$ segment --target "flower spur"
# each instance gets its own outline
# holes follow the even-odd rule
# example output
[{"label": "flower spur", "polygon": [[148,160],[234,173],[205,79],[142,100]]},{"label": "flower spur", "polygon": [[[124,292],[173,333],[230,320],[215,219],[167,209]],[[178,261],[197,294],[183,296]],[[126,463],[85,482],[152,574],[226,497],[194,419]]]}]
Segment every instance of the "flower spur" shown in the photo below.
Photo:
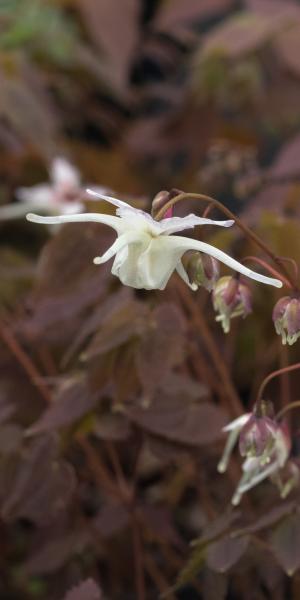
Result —
[{"label": "flower spur", "polygon": [[73,222],[98,222],[109,226],[117,232],[117,238],[109,249],[101,256],[94,259],[94,264],[102,264],[115,256],[111,272],[125,285],[139,289],[164,289],[172,273],[176,270],[185,283],[195,291],[198,287],[195,283],[191,283],[181,261],[182,256],[189,250],[197,250],[218,260],[238,272],[254,280],[277,287],[282,287],[282,281],[268,277],[253,271],[213,246],[201,241],[181,236],[173,236],[174,233],[193,228],[197,225],[216,225],[226,227],[233,225],[234,220],[217,221],[191,214],[184,217],[176,217],[164,218],[160,221],[156,221],[146,212],[132,207],[124,201],[89,190],[87,190],[91,195],[107,201],[116,206],[116,216],[98,213],[91,213],[46,217],[28,213],[27,219],[32,222],[46,224],[59,224]]}]

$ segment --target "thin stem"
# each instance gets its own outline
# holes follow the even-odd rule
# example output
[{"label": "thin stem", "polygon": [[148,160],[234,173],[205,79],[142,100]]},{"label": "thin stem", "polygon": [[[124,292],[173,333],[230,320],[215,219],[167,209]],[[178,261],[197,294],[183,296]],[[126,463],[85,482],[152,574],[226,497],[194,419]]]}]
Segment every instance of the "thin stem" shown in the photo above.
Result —
[{"label": "thin stem", "polygon": [[276,420],[278,420],[282,418],[285,413],[295,408],[300,408],[300,400],[297,400],[282,408],[276,415]]},{"label": "thin stem", "polygon": [[257,403],[259,403],[261,399],[266,386],[272,379],[282,374],[286,373],[300,369],[300,362],[299,362],[289,366],[277,370],[269,374],[262,382],[258,391],[257,398]]},{"label": "thin stem", "polygon": [[299,278],[299,266],[295,260],[293,258],[289,257],[284,257],[281,256],[277,257],[280,262],[287,262],[291,264],[293,266],[295,279],[298,280]]},{"label": "thin stem", "polygon": [[0,324],[0,336],[4,342],[28,376],[33,385],[37,388],[39,392],[48,405],[52,403],[51,394],[48,389],[43,382],[41,375],[33,362],[20,345],[10,329],[4,324]]},{"label": "thin stem", "polygon": [[188,199],[195,199],[204,202],[208,202],[225,214],[230,218],[234,220],[236,224],[245,235],[249,239],[261,249],[267,255],[271,258],[273,262],[279,266],[284,276],[289,282],[291,288],[298,289],[298,283],[292,279],[287,270],[272,250],[250,229],[231,211],[219,201],[204,194],[190,193],[182,192],[168,201],[159,211],[156,216],[156,220],[162,219],[167,210],[171,208],[180,201]]},{"label": "thin stem", "polygon": [[146,600],[145,581],[144,575],[143,558],[142,546],[140,534],[138,521],[135,514],[133,514],[132,525],[132,537],[134,560],[135,576],[135,580],[136,594],[137,600]]},{"label": "thin stem", "polygon": [[183,286],[179,280],[177,280],[176,285],[181,299],[193,318],[194,323],[198,326],[201,332],[202,338],[205,345],[216,370],[221,380],[229,401],[233,415],[237,416],[243,413],[243,408],[237,392],[232,382],[225,362],[223,358],[222,354],[217,345],[204,317],[195,304],[193,299],[188,292],[187,288]]}]

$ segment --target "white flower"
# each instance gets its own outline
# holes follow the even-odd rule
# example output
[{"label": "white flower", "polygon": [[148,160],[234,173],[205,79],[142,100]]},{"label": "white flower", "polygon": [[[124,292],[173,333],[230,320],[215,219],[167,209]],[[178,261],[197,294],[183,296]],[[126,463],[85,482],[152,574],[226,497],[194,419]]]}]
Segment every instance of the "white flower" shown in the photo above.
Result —
[{"label": "white flower", "polygon": [[[271,477],[281,490],[281,496],[285,497],[291,488],[291,479],[287,482],[287,486],[282,484],[279,473],[287,463],[290,454],[291,442],[288,430],[284,423],[278,425],[274,420],[274,427],[272,433],[275,442],[263,453],[259,456],[247,456],[242,464],[243,473],[232,499],[232,504],[237,505],[239,504],[243,494],[267,478]],[[230,433],[229,434],[222,458],[218,466],[218,471],[223,474],[227,468],[231,453],[243,427],[248,423],[252,416],[252,413],[245,413],[224,427],[222,431]],[[294,471],[293,473],[293,486],[296,480]]]},{"label": "white flower", "polygon": [[[0,220],[7,220],[22,217],[30,210],[39,210],[45,213],[57,215],[62,214],[72,214],[81,212],[84,208],[84,204],[82,200],[86,194],[84,189],[81,185],[81,180],[79,171],[63,157],[58,157],[53,160],[49,170],[49,176],[50,182],[35,185],[31,187],[21,187],[17,189],[15,194],[20,203],[13,203],[0,207]],[[100,192],[108,192],[107,188],[98,188]]]},{"label": "white flower", "polygon": [[171,235],[197,225],[212,224],[227,227],[232,225],[234,221],[216,221],[191,214],[183,218],[177,217],[165,218],[160,221],[156,221],[147,213],[139,209],[135,209],[123,201],[88,190],[91,194],[108,201],[117,207],[116,216],[95,213],[91,213],[53,217],[43,217],[33,214],[28,214],[27,219],[32,222],[48,224],[58,224],[72,222],[85,222],[89,221],[102,223],[110,226],[117,232],[117,238],[110,248],[101,256],[94,259],[94,264],[101,264],[115,256],[111,272],[120,279],[123,284],[140,289],[164,289],[174,269],[193,290],[197,289],[197,284],[190,284],[187,274],[180,260],[187,250],[198,250],[213,257],[239,272],[257,281],[278,287],[282,287],[282,282],[255,272],[235,260],[220,250],[204,242],[180,236]]}]

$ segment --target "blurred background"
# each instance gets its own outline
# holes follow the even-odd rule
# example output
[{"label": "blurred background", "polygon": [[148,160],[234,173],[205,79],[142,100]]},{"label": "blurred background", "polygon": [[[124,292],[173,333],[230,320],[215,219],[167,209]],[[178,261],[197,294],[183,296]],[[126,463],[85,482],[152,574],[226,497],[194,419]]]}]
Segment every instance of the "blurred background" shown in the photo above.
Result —
[{"label": "blurred background", "polygon": [[[253,404],[258,383],[268,371],[300,359],[299,349],[280,349],[270,316],[277,292],[259,288],[254,294],[256,316],[236,326],[226,340],[216,324],[208,296],[199,294],[192,305],[172,282],[162,294],[122,289],[105,265],[96,270],[91,261],[113,240],[109,231],[94,224],[69,226],[54,231],[25,221],[27,210],[53,215],[88,210],[111,211],[102,201],[91,200],[84,191],[88,185],[148,210],[157,191],[175,188],[216,196],[260,233],[276,252],[300,260],[299,212],[300,176],[300,2],[289,0],[0,0],[0,454],[0,600],[80,600],[157,598],[174,584],[190,553],[189,540],[203,534],[207,523],[223,514],[239,476],[237,461],[226,481],[215,474],[223,443],[219,433],[224,422]],[[300,526],[292,566],[276,547],[272,556],[265,538],[249,551],[248,541],[229,551],[227,545],[195,563],[178,592],[170,592],[170,598],[217,600],[299,598],[300,586],[297,576],[290,580],[282,572],[296,571],[300,564]],[[244,505],[248,520],[266,513],[278,500],[269,487]],[[210,240],[239,257],[249,253],[248,243],[228,231],[210,235]],[[274,401],[286,403],[297,395],[297,375],[292,382],[274,385]],[[220,355],[240,396],[239,404],[229,384],[214,375]],[[187,202],[175,214],[200,211],[196,203]],[[215,342],[210,341],[206,323],[211,324]]]}]

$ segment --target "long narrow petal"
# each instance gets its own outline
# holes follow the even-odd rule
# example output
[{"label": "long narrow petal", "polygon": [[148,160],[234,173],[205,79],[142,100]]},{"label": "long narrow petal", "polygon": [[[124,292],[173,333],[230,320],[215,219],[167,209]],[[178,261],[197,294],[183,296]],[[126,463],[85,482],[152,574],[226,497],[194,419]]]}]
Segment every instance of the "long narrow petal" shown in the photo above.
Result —
[{"label": "long narrow petal", "polygon": [[223,427],[222,431],[227,432],[231,431],[236,428],[241,429],[247,422],[251,416],[252,413],[244,413],[244,414],[238,417],[225,426]]},{"label": "long narrow petal", "polygon": [[125,233],[125,231],[128,231],[128,225],[124,222],[118,217],[103,214],[99,213],[86,213],[69,215],[55,216],[48,216],[46,217],[30,213],[26,215],[28,221],[41,224],[58,224],[74,222],[95,222],[104,224],[109,226],[113,228],[118,234]]},{"label": "long narrow petal", "polygon": [[106,262],[116,254],[121,251],[124,247],[132,243],[140,241],[141,236],[137,232],[133,232],[127,231],[129,232],[123,234],[117,238],[110,248],[101,256],[94,258],[93,262],[98,265]]},{"label": "long narrow petal", "polygon": [[62,157],[58,157],[53,160],[50,169],[50,177],[54,184],[59,186],[62,185],[67,185],[71,186],[75,188],[79,188],[80,184],[80,173],[78,169],[64,158]]},{"label": "long narrow petal", "polygon": [[253,271],[244,265],[240,263],[222,251],[213,246],[201,241],[196,240],[179,236],[169,237],[170,249],[173,245],[174,251],[181,249],[181,254],[182,256],[186,250],[198,250],[207,254],[215,258],[229,267],[234,270],[256,281],[277,287],[282,287],[282,283],[280,280],[268,277],[254,271]]},{"label": "long narrow petal", "polygon": [[118,207],[124,207],[131,209],[132,207],[127,203],[114,197],[108,196],[99,192],[92,190],[88,188],[86,191],[90,195],[106,201]]},{"label": "long narrow petal", "polygon": [[248,481],[244,483],[240,482],[238,486],[238,492],[243,494],[247,491],[255,486],[271,475],[279,469],[278,461],[275,461],[258,471],[254,472],[252,478],[250,473],[248,473],[249,477]]},{"label": "long narrow petal", "polygon": [[185,269],[181,261],[181,260],[177,263],[176,270],[178,274],[189,287],[194,291],[195,291],[198,289],[198,285],[189,281],[189,278]]},{"label": "long narrow petal", "polygon": [[193,228],[198,225],[214,225],[226,227],[230,227],[234,224],[234,220],[217,221],[219,220],[212,220],[208,218],[199,217],[193,214],[191,214],[184,217],[173,217],[164,219],[159,222],[164,233],[169,234],[184,230],[186,229]]}]

